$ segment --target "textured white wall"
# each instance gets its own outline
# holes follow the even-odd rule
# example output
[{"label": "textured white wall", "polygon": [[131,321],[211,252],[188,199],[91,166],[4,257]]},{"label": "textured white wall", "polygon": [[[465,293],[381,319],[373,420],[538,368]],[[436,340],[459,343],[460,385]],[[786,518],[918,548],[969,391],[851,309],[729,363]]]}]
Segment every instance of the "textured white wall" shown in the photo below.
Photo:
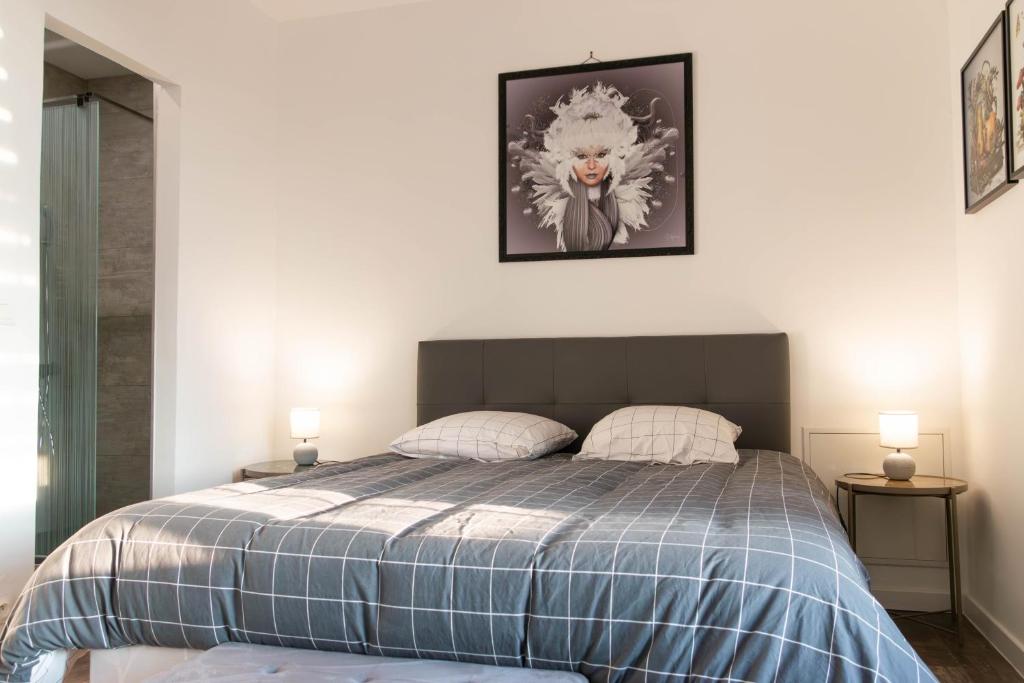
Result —
[{"label": "textured white wall", "polygon": [[[916,407],[926,425],[955,426],[959,416],[951,167],[948,141],[953,124],[947,78],[946,19],[928,0],[825,3],[809,0],[721,3],[651,0],[629,3],[607,0],[495,3],[438,1],[282,24],[281,31],[279,300],[276,452],[288,454],[287,411],[293,405],[319,404],[323,410],[322,456],[345,459],[380,449],[414,421],[416,341],[433,338],[787,331],[792,341],[795,449],[801,425],[873,429],[878,408]],[[497,262],[497,72],[581,62],[591,49],[603,60],[689,51],[695,53],[696,256],[505,264]]]},{"label": "textured white wall", "polygon": [[[1024,307],[1021,302],[1024,280],[1019,259],[1024,250],[1024,188],[1018,186],[974,216],[963,213],[960,124],[958,120],[951,137],[956,171],[957,192],[956,215],[964,440],[961,474],[970,480],[971,491],[965,498],[969,508],[964,530],[969,549],[967,609],[973,620],[1020,671],[1024,670],[1024,548],[1021,531],[1024,516],[1024,432],[1020,431],[1024,398]],[[951,62],[949,70],[954,115],[960,117],[959,70],[1004,5],[998,0],[948,0]]]},{"label": "textured white wall", "polygon": [[8,72],[8,81],[0,81],[0,105],[12,111],[11,123],[0,122],[0,147],[13,147],[19,156],[18,166],[0,165],[0,227],[15,237],[0,244],[0,322],[0,457],[4,475],[0,491],[0,548],[0,599],[12,598],[32,567],[35,483],[35,408],[37,345],[38,177],[44,24],[61,29],[83,44],[124,61],[142,74],[180,86],[179,110],[174,118],[179,138],[177,258],[174,273],[158,273],[157,308],[169,301],[176,314],[176,357],[163,376],[175,379],[177,390],[169,407],[174,432],[167,460],[157,464],[155,489],[163,494],[229,481],[233,468],[269,455],[272,425],[276,212],[274,171],[276,111],[264,98],[276,67],[277,25],[245,0],[162,2],[155,0],[21,0],[0,3],[0,65]]}]

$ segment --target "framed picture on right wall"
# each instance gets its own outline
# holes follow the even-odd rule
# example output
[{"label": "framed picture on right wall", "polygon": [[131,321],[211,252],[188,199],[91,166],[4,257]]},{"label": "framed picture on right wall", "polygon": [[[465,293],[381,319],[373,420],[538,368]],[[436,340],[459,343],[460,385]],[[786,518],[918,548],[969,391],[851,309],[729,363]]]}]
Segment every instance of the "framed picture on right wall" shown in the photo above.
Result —
[{"label": "framed picture on right wall", "polygon": [[1009,0],[1006,6],[1008,54],[1008,76],[1010,121],[1010,155],[1011,177],[1024,180],[1024,0]]},{"label": "framed picture on right wall", "polygon": [[961,70],[965,207],[966,213],[974,213],[1004,193],[1016,182],[1011,176],[1009,136],[1010,132],[1007,79],[1008,63],[1006,46],[1007,24],[1007,12],[1001,11],[998,18],[986,33]]}]

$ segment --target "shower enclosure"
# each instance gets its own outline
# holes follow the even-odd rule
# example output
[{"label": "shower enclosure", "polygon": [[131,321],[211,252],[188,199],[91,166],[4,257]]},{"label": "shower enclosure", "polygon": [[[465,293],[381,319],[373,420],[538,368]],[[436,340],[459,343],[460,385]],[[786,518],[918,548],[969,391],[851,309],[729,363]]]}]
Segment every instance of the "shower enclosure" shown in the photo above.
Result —
[{"label": "shower enclosure", "polygon": [[73,98],[65,102],[47,103],[42,110],[43,138],[41,166],[39,392],[38,415],[38,483],[36,521],[36,557],[45,556],[96,515],[97,350],[98,309],[97,304],[99,219],[99,101]]}]

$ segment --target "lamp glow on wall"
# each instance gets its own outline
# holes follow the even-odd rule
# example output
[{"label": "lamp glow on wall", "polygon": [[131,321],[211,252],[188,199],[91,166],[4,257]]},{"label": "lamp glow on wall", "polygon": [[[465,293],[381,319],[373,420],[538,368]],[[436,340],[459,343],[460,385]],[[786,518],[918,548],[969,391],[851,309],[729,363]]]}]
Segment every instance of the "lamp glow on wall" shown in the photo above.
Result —
[{"label": "lamp glow on wall", "polygon": [[884,411],[879,413],[879,423],[880,443],[881,447],[896,448],[895,452],[889,453],[883,461],[883,471],[888,478],[894,480],[908,480],[916,473],[916,464],[913,458],[902,449],[918,448],[919,422],[917,413],[912,411]]},{"label": "lamp glow on wall", "polygon": [[293,452],[294,461],[299,465],[314,465],[318,457],[318,448],[307,440],[320,437],[320,410],[313,408],[292,408],[290,414],[290,433],[292,438],[302,439],[301,443],[297,444]]}]

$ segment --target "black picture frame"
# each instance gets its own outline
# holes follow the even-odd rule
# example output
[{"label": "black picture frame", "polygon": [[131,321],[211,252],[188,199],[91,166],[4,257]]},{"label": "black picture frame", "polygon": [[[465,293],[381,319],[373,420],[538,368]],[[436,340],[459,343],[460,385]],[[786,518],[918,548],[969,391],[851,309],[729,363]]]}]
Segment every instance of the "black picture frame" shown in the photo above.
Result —
[{"label": "black picture frame", "polygon": [[[511,262],[677,255],[691,255],[695,253],[694,229],[693,77],[692,52],[675,54],[501,73],[498,77],[499,113],[499,262]],[[510,253],[508,234],[509,226],[510,194],[509,177],[510,173],[509,144],[511,125],[508,114],[507,84],[514,81],[555,76],[584,74],[601,71],[632,69],[666,64],[681,64],[683,69],[682,100],[683,112],[677,129],[682,148],[674,155],[682,161],[683,176],[676,189],[686,203],[683,210],[685,243],[678,246],[635,248],[616,248],[593,251],[559,251],[554,247],[552,251]]]},{"label": "black picture frame", "polygon": [[[1005,22],[1007,73],[1006,79],[1008,119],[1010,119],[1008,142],[1010,153],[1009,169],[1011,178],[1015,180],[1024,180],[1024,151],[1018,154],[1018,142],[1021,150],[1024,150],[1024,107],[1018,112],[1017,106],[1024,106],[1024,0],[1008,0],[1005,9]],[[1019,63],[1014,61],[1014,43],[1020,48],[1021,59]],[[1014,13],[1021,23],[1020,32],[1015,34]],[[1020,132],[1015,131],[1014,121],[1018,122]]]},{"label": "black picture frame", "polygon": [[[962,142],[965,212],[969,214],[976,213],[1010,189],[1017,181],[1012,178],[1010,172],[1011,167],[1010,132],[1007,80],[1008,67],[1006,19],[1007,13],[1003,10],[985,34],[960,70],[962,122]],[[1001,157],[1003,161],[998,184],[993,187],[972,202],[971,182],[972,178],[969,157],[969,137],[973,129],[969,122],[967,86],[965,80],[967,73],[988,43],[996,31],[1000,31],[998,44],[1001,54],[999,65],[1001,72],[995,93],[1002,96],[1002,124],[1003,140]]]}]

